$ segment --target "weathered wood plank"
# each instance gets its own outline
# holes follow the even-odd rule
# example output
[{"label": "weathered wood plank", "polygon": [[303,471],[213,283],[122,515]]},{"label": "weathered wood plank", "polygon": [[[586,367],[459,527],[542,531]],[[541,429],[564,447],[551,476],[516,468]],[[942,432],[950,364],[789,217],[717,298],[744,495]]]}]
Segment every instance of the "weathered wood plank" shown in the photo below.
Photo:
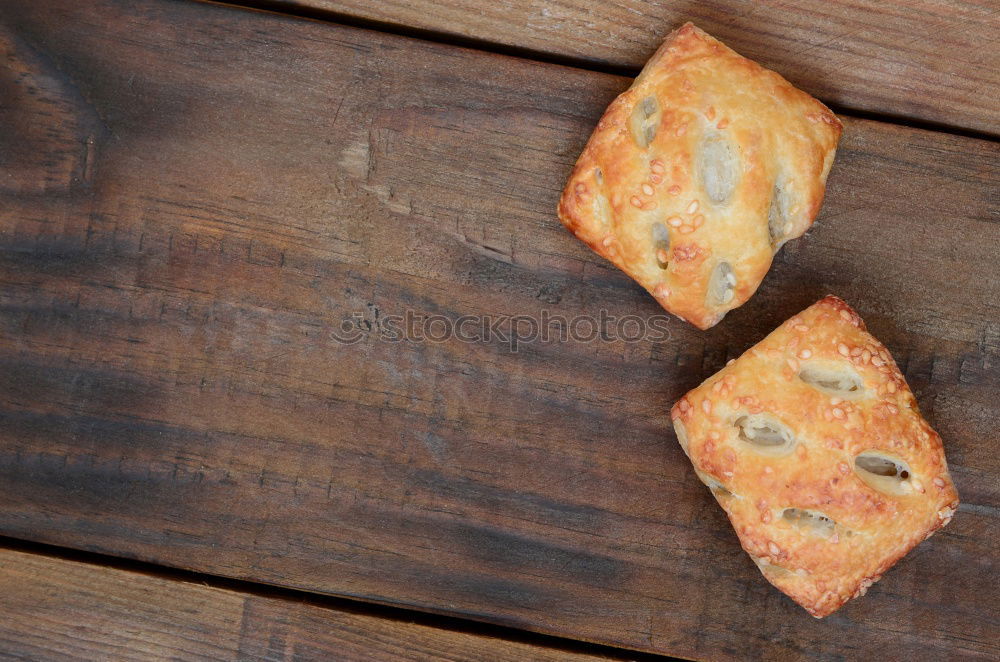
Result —
[{"label": "weathered wood plank", "polygon": [[[374,33],[209,5],[164,1],[4,2],[0,22],[11,65],[3,69],[2,141],[8,148],[0,187],[0,532],[237,577],[463,615],[519,627],[696,658],[793,657],[805,650],[827,660],[887,646],[913,659],[997,655],[997,586],[981,580],[998,572],[1000,460],[989,446],[1000,410],[998,146],[986,142],[850,119],[819,223],[807,237],[786,247],[758,295],[708,334],[671,321],[668,341],[527,342],[515,353],[502,341],[389,342],[368,331],[357,344],[339,345],[331,336],[353,311],[372,324],[390,314],[581,316],[658,314],[655,303],[563,230],[553,214],[559,190],[599,114],[627,80]],[[674,442],[666,412],[676,398],[780,322],[829,291],[847,298],[898,357],[928,417],[943,435],[964,505],[951,525],[899,565],[864,598],[819,624],[763,582]]]},{"label": "weathered wood plank", "polygon": [[671,30],[689,19],[744,55],[782,73],[790,81],[831,104],[1000,134],[997,106],[1000,79],[1000,8],[991,0],[851,0],[844,2],[811,0],[789,3],[773,0],[709,0],[701,2],[662,2],[654,0],[614,0],[596,3],[591,0],[502,0],[486,3],[473,0],[232,0],[236,4],[300,11],[305,7],[340,16],[429,31],[608,66],[639,69]]},{"label": "weathered wood plank", "polygon": [[326,606],[220,588],[0,548],[0,658],[40,662],[60,660],[256,660],[305,662],[311,660],[493,660],[598,661],[605,657],[449,629]]}]

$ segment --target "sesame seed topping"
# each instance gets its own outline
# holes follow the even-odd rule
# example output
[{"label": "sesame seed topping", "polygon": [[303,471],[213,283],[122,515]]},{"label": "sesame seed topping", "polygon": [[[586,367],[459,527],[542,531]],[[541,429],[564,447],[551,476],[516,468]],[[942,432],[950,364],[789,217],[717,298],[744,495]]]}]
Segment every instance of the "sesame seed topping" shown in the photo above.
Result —
[{"label": "sesame seed topping", "polygon": [[795,359],[791,358],[787,358],[786,361],[787,365],[794,371],[798,370],[798,363]]},{"label": "sesame seed topping", "polygon": [[686,399],[682,399],[678,404],[678,406],[679,410],[683,412],[687,411],[690,407],[689,403]]},{"label": "sesame seed topping", "polygon": [[770,474],[774,471],[773,470],[770,466],[765,466],[763,470],[764,473],[766,474]]},{"label": "sesame seed topping", "polygon": [[669,254],[667,250],[663,248],[659,248],[656,252],[656,259],[661,263],[667,263],[669,260]]},{"label": "sesame seed topping", "polygon": [[855,347],[850,351],[850,355],[854,357],[860,356],[862,353],[862,349],[859,347]]},{"label": "sesame seed topping", "polygon": [[811,358],[812,354],[811,350],[807,349],[802,349],[799,353],[798,355],[800,359],[806,359]]},{"label": "sesame seed topping", "polygon": [[678,137],[685,135],[687,129],[687,125],[685,124],[681,124],[683,125],[678,126],[676,130],[675,131],[675,135]]},{"label": "sesame seed topping", "polygon": [[651,163],[651,170],[653,173],[662,174],[665,172],[665,168],[663,162],[659,160],[653,160]]},{"label": "sesame seed topping", "polygon": [[682,225],[683,221],[679,216],[673,216],[667,219],[667,223],[673,227],[678,227]]},{"label": "sesame seed topping", "polygon": [[872,365],[878,367],[882,366],[884,362],[879,358],[877,356],[873,357],[872,357],[871,361]]},{"label": "sesame seed topping", "polygon": [[606,247],[610,246],[613,242],[614,238],[612,235],[608,235],[601,241],[602,245]]},{"label": "sesame seed topping", "polygon": [[654,173],[650,175],[649,180],[654,184],[658,184],[662,182],[662,176],[659,174]]},{"label": "sesame seed topping", "polygon": [[841,404],[842,400],[841,398],[837,397],[832,397],[830,401],[831,405],[835,406]]},{"label": "sesame seed topping", "polygon": [[849,355],[850,351],[846,344],[840,343],[838,346],[838,352],[845,357]]},{"label": "sesame seed topping", "polygon": [[839,534],[835,533],[834,533],[832,537],[830,539],[831,544],[835,544],[839,543]]},{"label": "sesame seed topping", "polygon": [[731,359],[726,362],[726,366],[729,366],[735,363],[736,360],[735,359]]},{"label": "sesame seed topping", "polygon": [[658,203],[654,200],[651,200],[644,202],[641,208],[644,210],[653,210],[658,207]]},{"label": "sesame seed topping", "polygon": [[842,419],[845,417],[845,413],[844,413],[843,409],[839,408],[840,407],[835,407],[832,411],[832,413],[835,418]]},{"label": "sesame seed topping", "polygon": [[[660,298],[665,298],[669,297],[670,293],[669,287],[665,284],[660,283],[654,289],[653,293],[655,297]],[[657,254],[659,259],[660,250]],[[660,260],[665,262],[665,260]]]},{"label": "sesame seed topping", "polygon": [[689,225],[685,225],[681,227],[680,227],[679,231],[683,234],[687,234],[692,232],[696,229],[695,228]]},{"label": "sesame seed topping", "polygon": [[809,328],[808,326],[801,324],[797,324],[799,325],[795,325],[794,329],[801,332],[806,332],[810,329]]},{"label": "sesame seed topping", "polygon": [[668,193],[672,195],[677,195],[681,192],[681,188],[677,185],[673,185],[668,189]]},{"label": "sesame seed topping", "polygon": [[768,549],[771,554],[777,556],[781,554],[781,549],[772,541],[768,543]]},{"label": "sesame seed topping", "polygon": [[941,478],[936,476],[933,480],[934,485],[935,485],[940,488],[944,488],[945,486],[945,481]]},{"label": "sesame seed topping", "polygon": [[861,359],[863,363],[867,363],[870,361],[871,357],[871,352],[866,349],[862,351]]},{"label": "sesame seed topping", "polygon": [[575,186],[575,191],[578,193],[583,193],[587,191],[587,187],[585,183],[581,182],[578,182]]},{"label": "sesame seed topping", "polygon": [[712,409],[710,401],[706,399],[702,401],[702,407],[703,411],[707,414],[710,414]]},{"label": "sesame seed topping", "polygon": [[838,468],[843,475],[847,475],[848,474],[850,470],[849,466],[845,463],[841,462],[838,466]]},{"label": "sesame seed topping", "polygon": [[686,209],[686,213],[690,214],[694,214],[698,210],[699,206],[698,200],[692,200]]},{"label": "sesame seed topping", "polygon": [[653,195],[654,191],[653,187],[649,184],[643,184],[641,188],[643,194],[649,196]]},{"label": "sesame seed topping", "polygon": [[841,318],[845,320],[852,323],[853,319],[851,315],[848,311],[844,310],[840,310],[839,314]]},{"label": "sesame seed topping", "polygon": [[630,201],[633,206],[637,207],[641,207],[642,205],[642,200],[637,196],[633,196]]},{"label": "sesame seed topping", "polygon": [[895,415],[896,414],[898,414],[898,408],[894,405],[890,403],[886,405],[887,410],[891,413]]},{"label": "sesame seed topping", "polygon": [[704,216],[698,213],[691,221],[694,227],[697,228],[703,224],[704,220]]},{"label": "sesame seed topping", "polygon": [[705,114],[708,120],[713,120],[715,116],[715,111],[714,106],[710,106],[707,110]]}]

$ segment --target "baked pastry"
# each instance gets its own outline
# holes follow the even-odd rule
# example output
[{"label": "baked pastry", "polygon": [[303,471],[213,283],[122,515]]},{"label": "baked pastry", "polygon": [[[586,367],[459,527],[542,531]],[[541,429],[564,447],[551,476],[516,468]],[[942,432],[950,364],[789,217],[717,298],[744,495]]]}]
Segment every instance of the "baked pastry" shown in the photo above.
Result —
[{"label": "baked pastry", "polygon": [[850,599],[860,595],[910,549],[949,522],[958,505],[958,495],[949,475],[941,440],[919,413],[913,395],[886,348],[868,332],[859,316],[843,301],[830,295],[789,320],[740,357],[686,395],[671,410],[677,437],[701,481],[708,485],[730,519],[744,547],[769,581],[818,618],[828,615]]},{"label": "baked pastry", "polygon": [[559,204],[559,218],[575,235],[646,288],[665,309],[703,329],[713,326],[731,309],[743,304],[756,290],[770,266],[775,251],[787,240],[801,236],[811,225],[819,209],[841,131],[841,123],[822,103],[688,23],[670,35],[635,80],[606,110],[572,172]]}]

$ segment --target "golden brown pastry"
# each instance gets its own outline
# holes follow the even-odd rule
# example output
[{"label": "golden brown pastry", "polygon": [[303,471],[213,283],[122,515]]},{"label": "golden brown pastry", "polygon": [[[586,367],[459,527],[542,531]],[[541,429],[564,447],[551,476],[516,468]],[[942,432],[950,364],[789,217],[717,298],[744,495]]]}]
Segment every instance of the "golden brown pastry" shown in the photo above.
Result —
[{"label": "golden brown pastry", "polygon": [[949,475],[941,439],[920,415],[912,393],[886,348],[868,332],[859,316],[843,301],[830,295],[789,320],[725,368],[685,395],[672,409],[675,431],[699,478],[708,485],[728,515],[744,547],[768,580],[816,617],[827,616],[851,598],[860,595],[910,549],[949,522],[958,505],[958,495]]},{"label": "golden brown pastry", "polygon": [[665,309],[703,329],[713,326],[731,309],[743,304],[756,290],[770,266],[775,251],[786,241],[800,236],[809,228],[819,210],[842,124],[822,103],[688,23],[670,35],[635,80],[607,109],[573,170],[559,204],[559,218],[574,234],[645,287]]}]

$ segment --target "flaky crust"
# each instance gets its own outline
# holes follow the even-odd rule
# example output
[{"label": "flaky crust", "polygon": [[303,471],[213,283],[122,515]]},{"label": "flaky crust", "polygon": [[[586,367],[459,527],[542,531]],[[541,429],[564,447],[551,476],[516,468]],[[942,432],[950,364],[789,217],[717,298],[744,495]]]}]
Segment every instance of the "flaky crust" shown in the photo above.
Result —
[{"label": "flaky crust", "polygon": [[[914,397],[886,348],[869,333],[856,313],[843,301],[830,295],[789,320],[746,353],[686,395],[671,409],[676,432],[698,475],[709,486],[728,515],[744,547],[769,581],[817,617],[827,616],[851,598],[860,595],[910,549],[949,522],[958,505],[958,495],[948,472],[941,439],[919,414]],[[788,451],[775,452],[741,439],[740,424],[760,415],[774,417],[789,430],[795,441]],[[857,456],[874,454],[895,459],[904,470],[877,489],[864,480],[872,477],[856,467]],[[857,375],[863,387],[841,398],[810,383],[820,368],[827,374]],[[830,519],[795,520],[795,515],[804,511]]]},{"label": "flaky crust", "polygon": [[[743,304],[756,290],[770,266],[774,253],[786,240],[800,236],[809,228],[819,210],[842,124],[822,103],[688,23],[670,35],[635,80],[607,109],[572,172],[559,204],[559,218],[574,234],[645,287],[665,309],[703,329],[713,326],[731,309]],[[653,224],[662,223],[669,233],[669,244],[654,241]],[[727,273],[712,273],[717,269],[732,273],[736,281],[713,295],[709,283],[724,284]]]}]

